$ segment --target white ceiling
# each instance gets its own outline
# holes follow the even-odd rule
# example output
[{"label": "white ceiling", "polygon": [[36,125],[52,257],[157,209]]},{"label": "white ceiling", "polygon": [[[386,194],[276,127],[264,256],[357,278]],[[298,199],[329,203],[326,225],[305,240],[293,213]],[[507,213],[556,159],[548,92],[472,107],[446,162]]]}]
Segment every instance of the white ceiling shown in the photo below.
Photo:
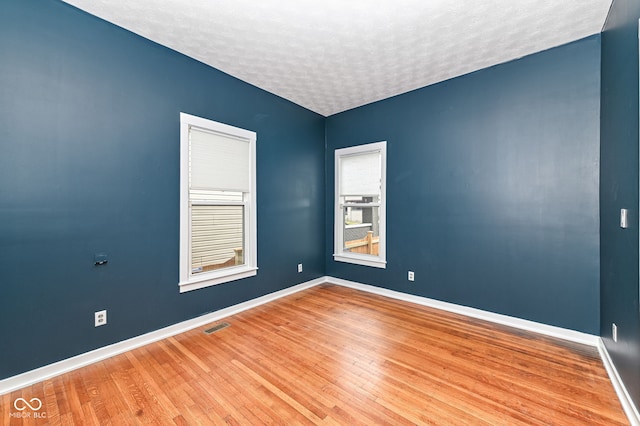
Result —
[{"label": "white ceiling", "polygon": [[189,56],[247,82],[326,116],[514,59],[601,32],[612,0],[260,0],[63,0],[68,3],[149,39]]}]

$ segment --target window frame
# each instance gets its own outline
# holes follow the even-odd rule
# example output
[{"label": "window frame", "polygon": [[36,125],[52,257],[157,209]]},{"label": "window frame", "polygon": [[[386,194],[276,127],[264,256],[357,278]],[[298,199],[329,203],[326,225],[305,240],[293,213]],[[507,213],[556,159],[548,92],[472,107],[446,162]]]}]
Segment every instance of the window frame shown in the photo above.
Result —
[{"label": "window frame", "polygon": [[[255,132],[181,112],[180,117],[180,221],[179,288],[181,293],[257,275],[257,229],[256,198],[256,144],[257,136]],[[203,130],[226,135],[249,141],[250,168],[250,188],[243,198],[243,202],[213,202],[212,205],[244,205],[243,236],[244,240],[243,255],[244,264],[193,274],[191,266],[191,210],[189,196],[189,170],[190,130],[192,126]]]},{"label": "window frame", "polygon": [[[335,150],[334,213],[334,252],[333,257],[335,261],[343,262],[379,268],[386,268],[386,158],[386,141],[379,141]],[[352,206],[363,207],[363,204],[345,202],[340,204],[341,162],[343,157],[362,154],[368,154],[374,152],[380,152],[381,160],[381,178],[380,199],[376,202],[369,203],[365,206],[379,206],[379,231],[378,256],[346,252],[343,250],[344,244],[344,231],[345,223],[344,207]]]}]

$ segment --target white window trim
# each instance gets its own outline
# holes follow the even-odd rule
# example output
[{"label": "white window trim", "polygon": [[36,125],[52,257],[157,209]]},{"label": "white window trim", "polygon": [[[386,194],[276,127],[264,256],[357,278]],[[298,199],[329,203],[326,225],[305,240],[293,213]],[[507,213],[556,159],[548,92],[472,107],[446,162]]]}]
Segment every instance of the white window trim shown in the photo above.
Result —
[{"label": "white window trim", "polygon": [[[180,112],[180,249],[179,288],[181,293],[248,277],[257,275],[257,225],[256,202],[256,133],[251,131]],[[190,242],[189,185],[189,130],[191,126],[214,131],[249,140],[250,146],[251,170],[249,199],[245,202],[245,230],[244,234],[245,244],[244,256],[245,264],[235,267],[231,267],[195,275],[191,273]]]},{"label": "white window trim", "polygon": [[[377,142],[345,148],[335,150],[335,169],[334,192],[334,252],[333,257],[335,261],[343,262],[379,268],[386,268],[386,158],[386,141]],[[343,214],[342,207],[340,203],[340,161],[342,156],[356,154],[361,154],[380,151],[382,161],[381,176],[381,200],[379,204],[379,256],[342,252],[344,238],[343,223],[344,219]]]}]

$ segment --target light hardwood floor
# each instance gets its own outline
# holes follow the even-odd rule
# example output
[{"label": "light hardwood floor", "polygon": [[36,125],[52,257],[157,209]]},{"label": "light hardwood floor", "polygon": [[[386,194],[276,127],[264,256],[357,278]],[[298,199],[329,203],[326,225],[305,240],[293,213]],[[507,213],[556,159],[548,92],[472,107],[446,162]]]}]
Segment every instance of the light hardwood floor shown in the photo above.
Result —
[{"label": "light hardwood floor", "polygon": [[[470,318],[333,285],[321,285],[224,319],[230,326],[209,335],[202,332],[210,325],[172,337],[0,397],[0,425],[39,424],[65,425],[98,424],[126,425],[301,424],[379,425],[386,424],[489,425],[620,425],[628,423],[595,348],[561,341]],[[13,403],[18,398],[39,398],[44,405],[37,413],[47,418],[34,419],[35,411],[23,410],[30,417],[18,418]]]}]

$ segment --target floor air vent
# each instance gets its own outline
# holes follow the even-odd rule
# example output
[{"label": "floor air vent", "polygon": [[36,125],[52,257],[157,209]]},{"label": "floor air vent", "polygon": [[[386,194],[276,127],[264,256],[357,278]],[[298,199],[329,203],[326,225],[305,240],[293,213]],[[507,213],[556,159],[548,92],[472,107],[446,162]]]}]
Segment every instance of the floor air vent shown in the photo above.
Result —
[{"label": "floor air vent", "polygon": [[216,325],[208,329],[204,330],[204,333],[207,334],[211,334],[225,328],[230,326],[230,324],[226,322],[222,322],[222,323]]}]

